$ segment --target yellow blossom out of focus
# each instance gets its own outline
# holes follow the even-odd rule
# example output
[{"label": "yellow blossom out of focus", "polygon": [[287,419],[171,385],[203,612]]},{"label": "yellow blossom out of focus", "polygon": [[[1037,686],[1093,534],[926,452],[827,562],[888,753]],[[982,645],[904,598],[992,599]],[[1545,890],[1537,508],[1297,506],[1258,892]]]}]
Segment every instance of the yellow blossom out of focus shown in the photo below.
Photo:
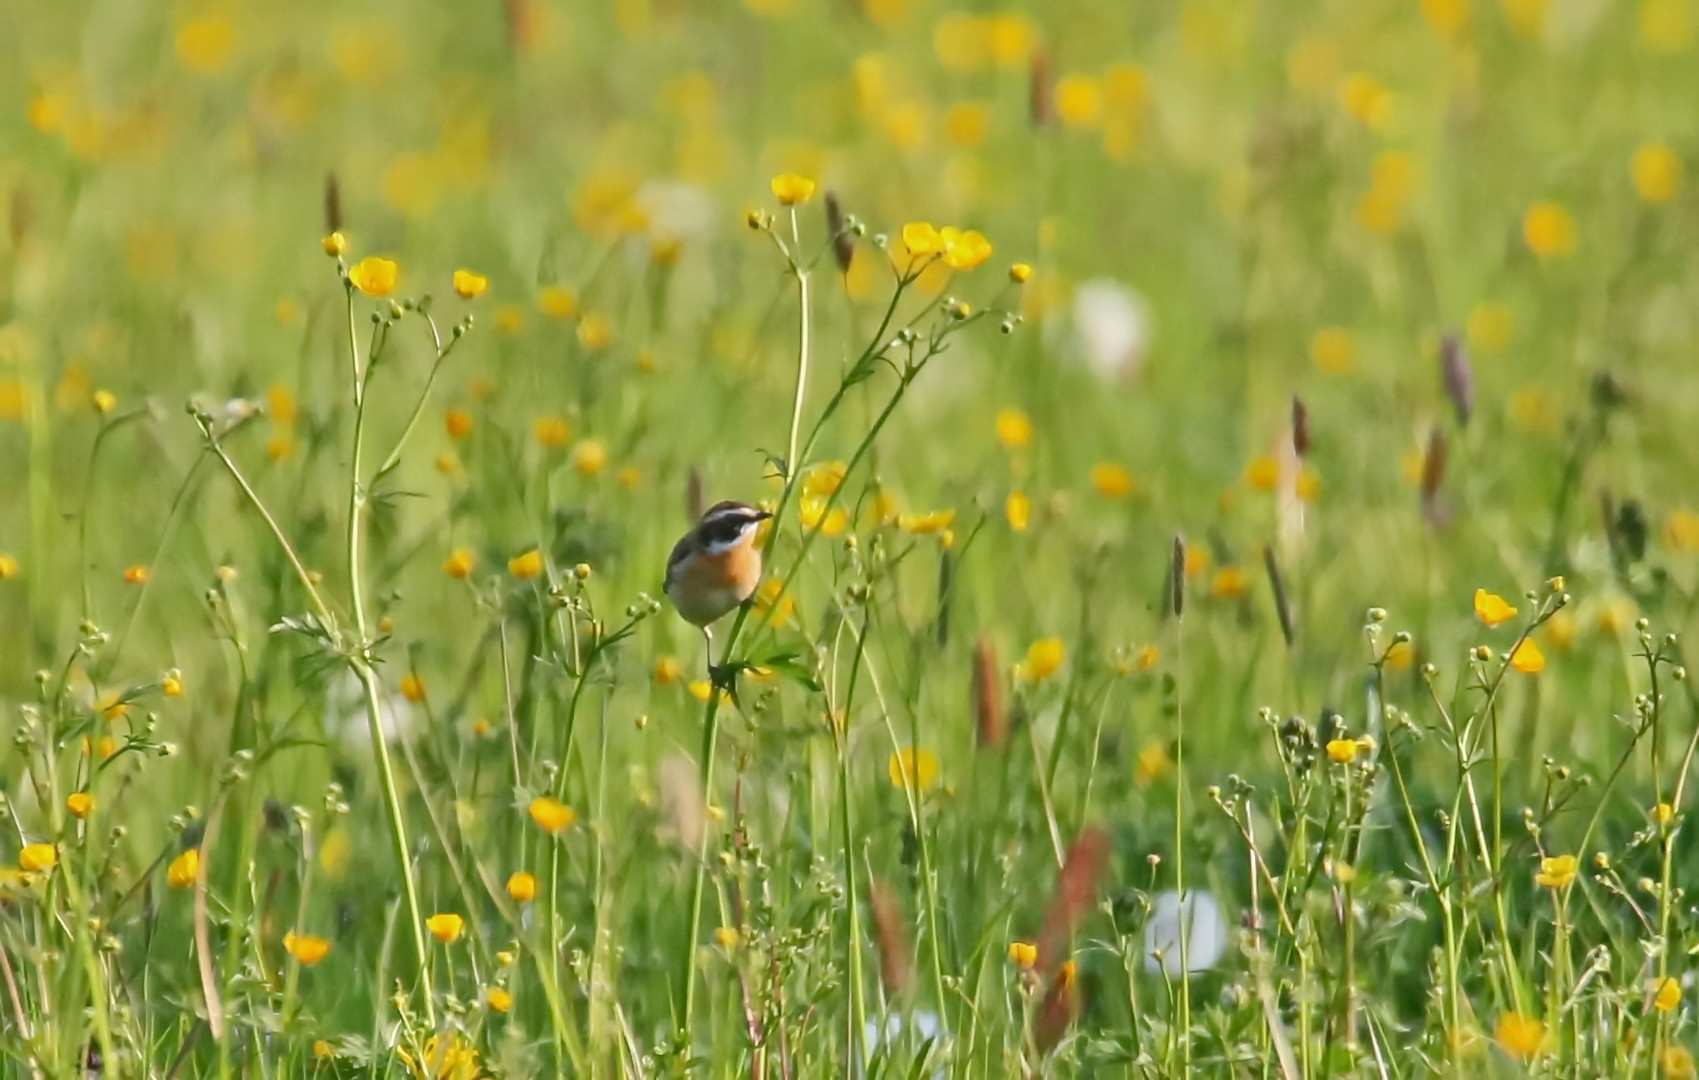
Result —
[{"label": "yellow blossom out of focus", "polygon": [[1043,682],[1055,674],[1066,661],[1066,648],[1060,638],[1045,638],[1033,642],[1018,667],[1018,674],[1025,681],[1032,683]]},{"label": "yellow blossom out of focus", "polygon": [[1095,127],[1101,121],[1103,112],[1103,97],[1101,83],[1091,77],[1079,74],[1070,74],[1058,79],[1054,92],[1056,114],[1065,126],[1078,129]]},{"label": "yellow blossom out of focus", "polygon": [[683,669],[679,660],[675,656],[662,656],[655,664],[652,671],[652,678],[658,685],[670,685],[678,682],[683,676]]},{"label": "yellow blossom out of focus", "polygon": [[1328,756],[1333,762],[1340,764],[1347,764],[1353,761],[1356,757],[1360,748],[1359,743],[1353,739],[1334,739],[1327,743],[1325,749]]},{"label": "yellow blossom out of focus", "polygon": [[1385,132],[1392,126],[1394,115],[1393,96],[1387,88],[1371,76],[1361,73],[1355,73],[1346,77],[1340,85],[1339,95],[1341,104],[1348,115],[1369,129],[1378,132]]},{"label": "yellow blossom out of focus", "polygon": [[1552,889],[1561,889],[1573,882],[1578,870],[1578,858],[1571,854],[1542,857],[1540,869],[1535,876],[1535,884]]},{"label": "yellow blossom out of focus", "polygon": [[548,450],[557,450],[566,446],[571,437],[571,427],[565,419],[557,416],[550,415],[537,418],[533,425],[533,436],[538,445]]},{"label": "yellow blossom out of focus", "polygon": [[1020,941],[1011,941],[1007,951],[1009,962],[1021,970],[1030,970],[1037,964],[1037,946],[1032,943]]},{"label": "yellow blossom out of focus", "polygon": [[613,341],[613,325],[606,316],[597,312],[587,312],[580,321],[576,333],[580,345],[589,351],[598,351],[605,348]]},{"label": "yellow blossom out of focus", "polygon": [[181,890],[195,886],[200,870],[201,862],[199,849],[191,847],[180,853],[167,867],[167,883],[171,888]]},{"label": "yellow blossom out of focus", "polygon": [[203,73],[213,73],[223,68],[230,62],[236,39],[235,27],[229,17],[221,15],[212,15],[187,20],[180,25],[175,36],[175,51],[180,61],[191,70]]},{"label": "yellow blossom out of focus", "polygon": [[1523,217],[1522,232],[1525,243],[1534,254],[1543,259],[1557,259],[1573,255],[1577,246],[1577,235],[1574,219],[1562,205],[1551,201],[1536,203]]},{"label": "yellow blossom out of focus", "polygon": [[1502,1013],[1495,1026],[1494,1038],[1507,1054],[1513,1058],[1529,1062],[1539,1055],[1545,1043],[1547,1032],[1546,1025],[1540,1020],[1514,1012]]},{"label": "yellow blossom out of focus", "polygon": [[1013,450],[1024,449],[1030,446],[1034,435],[1034,426],[1029,416],[1022,410],[1013,407],[1000,410],[995,418],[995,431],[997,439],[1006,449]]},{"label": "yellow blossom out of focus", "polygon": [[1172,765],[1172,757],[1166,744],[1153,741],[1144,745],[1140,750],[1135,761],[1133,773],[1135,783],[1141,788],[1150,786],[1168,772]]},{"label": "yellow blossom out of focus", "polygon": [[1243,568],[1235,566],[1225,566],[1218,569],[1211,578],[1210,587],[1210,595],[1218,599],[1237,599],[1245,596],[1249,588],[1249,576]]},{"label": "yellow blossom out of focus", "polygon": [[509,559],[508,567],[509,573],[515,578],[521,580],[531,580],[542,574],[544,566],[543,559],[540,551],[533,549]]},{"label": "yellow blossom out of focus", "polygon": [[1469,0],[1421,0],[1421,10],[1423,17],[1434,31],[1443,38],[1450,40],[1458,38],[1468,27],[1470,16]]},{"label": "yellow blossom out of focus", "polygon": [[1317,369],[1332,374],[1344,374],[1350,372],[1354,363],[1355,346],[1351,333],[1343,328],[1330,327],[1316,331],[1310,342],[1310,356]]},{"label": "yellow blossom out of focus", "polygon": [[537,892],[537,882],[535,876],[527,872],[519,871],[511,875],[506,884],[506,888],[509,895],[516,903],[527,903],[534,899]]},{"label": "yellow blossom out of focus", "polygon": [[1668,54],[1684,52],[1691,46],[1694,35],[1693,9],[1690,0],[1640,0],[1638,28],[1640,42],[1649,51]]},{"label": "yellow blossom out of focus", "polygon": [[1030,524],[1031,506],[1030,498],[1022,492],[1016,491],[1010,493],[1005,502],[1005,516],[1012,530],[1018,532],[1025,531]]},{"label": "yellow blossom out of focus", "polygon": [[1133,474],[1123,466],[1112,462],[1099,462],[1092,467],[1089,477],[1090,484],[1097,493],[1107,499],[1120,499],[1131,495],[1138,485]]},{"label": "yellow blossom out of focus", "polygon": [[534,823],[547,832],[557,835],[572,827],[577,818],[576,812],[570,807],[550,797],[542,796],[533,799],[528,806],[528,813]]},{"label": "yellow blossom out of focus", "polygon": [[1634,188],[1642,201],[1651,205],[1662,205],[1673,201],[1682,188],[1684,177],[1684,165],[1681,159],[1668,144],[1661,142],[1649,142],[1638,147],[1632,156],[1630,172]]},{"label": "yellow blossom out of focus", "polygon": [[1661,1012],[1671,1012],[1679,1006],[1682,996],[1681,983],[1676,978],[1664,977],[1653,981],[1653,1003],[1656,1009]]},{"label": "yellow blossom out of focus", "polygon": [[608,460],[608,452],[605,444],[598,440],[587,439],[575,446],[571,455],[571,465],[581,476],[588,477],[597,476],[606,467]]},{"label": "yellow blossom out of focus", "polygon": [[403,677],[400,684],[400,691],[403,697],[408,701],[415,704],[423,702],[426,697],[426,687],[423,679],[416,675],[410,674]]},{"label": "yellow blossom out of focus", "polygon": [[1511,605],[1498,594],[1479,588],[1475,591],[1473,603],[1474,611],[1481,622],[1490,627],[1495,627],[1517,615],[1517,608]]},{"label": "yellow blossom out of focus", "polygon": [[328,956],[333,947],[329,940],[319,937],[289,931],[284,935],[282,943],[285,951],[303,966],[308,967],[314,966]]},{"label": "yellow blossom out of focus", "polygon": [[95,806],[95,798],[86,791],[77,791],[67,796],[66,801],[67,812],[77,819],[85,819]]},{"label": "yellow blossom out of focus", "polygon": [[1483,354],[1500,354],[1508,347],[1514,332],[1514,319],[1510,309],[1501,304],[1481,303],[1472,308],[1466,321],[1466,339],[1471,349]]},{"label": "yellow blossom out of focus", "polygon": [[463,934],[465,925],[464,918],[457,913],[438,913],[430,916],[425,920],[427,930],[442,943],[449,944],[459,939]]},{"label": "yellow blossom out of focus", "polygon": [[1664,546],[1671,551],[1682,552],[1699,552],[1699,512],[1678,508],[1669,513],[1665,521],[1662,535]]},{"label": "yellow blossom out of focus", "polygon": [[460,269],[453,273],[451,281],[453,289],[461,298],[474,299],[484,294],[488,287],[488,277],[465,269]]},{"label": "yellow blossom out of focus", "polygon": [[891,784],[900,790],[907,789],[922,793],[931,788],[937,778],[938,766],[937,756],[927,749],[905,747],[891,754],[888,763],[888,773]]},{"label": "yellow blossom out of focus", "polygon": [[563,320],[572,318],[578,311],[578,300],[575,292],[562,286],[554,285],[543,288],[538,295],[538,304],[541,310],[551,318]]},{"label": "yellow blossom out of focus", "polygon": [[1524,674],[1537,674],[1545,668],[1545,656],[1536,642],[1531,639],[1525,639],[1513,649],[1510,658],[1511,667]]},{"label": "yellow blossom out of focus", "polygon": [[783,206],[799,206],[808,202],[817,188],[814,180],[792,173],[785,173],[774,177],[770,185],[773,195]]},{"label": "yellow blossom out of focus", "polygon": [[35,873],[50,869],[58,863],[58,852],[54,845],[46,843],[26,844],[20,851],[18,861],[18,868],[29,873]]},{"label": "yellow blossom out of focus", "polygon": [[470,577],[476,566],[476,558],[473,552],[467,548],[458,548],[451,553],[444,562],[443,569],[445,574],[457,580],[463,580]]}]

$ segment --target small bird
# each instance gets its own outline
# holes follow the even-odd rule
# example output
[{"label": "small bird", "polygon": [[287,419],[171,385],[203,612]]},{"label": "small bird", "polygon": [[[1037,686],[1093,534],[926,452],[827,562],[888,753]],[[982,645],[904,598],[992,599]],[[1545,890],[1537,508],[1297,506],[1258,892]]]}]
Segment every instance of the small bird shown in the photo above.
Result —
[{"label": "small bird", "polygon": [[682,618],[701,629],[708,647],[710,671],[713,675],[711,625],[753,597],[762,577],[762,554],[754,541],[759,524],[773,515],[764,510],[736,501],[722,501],[707,509],[696,525],[679,540],[669,556],[664,589]]}]

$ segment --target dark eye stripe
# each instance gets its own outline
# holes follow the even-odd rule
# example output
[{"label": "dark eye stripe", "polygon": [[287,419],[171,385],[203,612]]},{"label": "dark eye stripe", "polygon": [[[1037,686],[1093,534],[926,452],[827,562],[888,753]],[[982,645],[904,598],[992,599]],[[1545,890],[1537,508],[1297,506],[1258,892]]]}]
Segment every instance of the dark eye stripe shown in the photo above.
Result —
[{"label": "dark eye stripe", "polygon": [[748,523],[746,519],[739,517],[726,516],[706,522],[703,526],[703,537],[708,543],[718,545],[735,543]]}]

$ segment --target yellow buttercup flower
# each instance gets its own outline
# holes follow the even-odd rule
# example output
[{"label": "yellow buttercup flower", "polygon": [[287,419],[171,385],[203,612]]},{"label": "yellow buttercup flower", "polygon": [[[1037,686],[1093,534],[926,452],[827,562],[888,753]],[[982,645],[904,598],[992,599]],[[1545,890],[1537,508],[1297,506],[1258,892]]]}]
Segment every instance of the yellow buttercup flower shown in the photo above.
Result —
[{"label": "yellow buttercup flower", "polygon": [[545,449],[552,450],[562,449],[571,439],[571,427],[564,418],[548,415],[537,419],[533,426],[533,435],[536,442]]},{"label": "yellow buttercup flower", "polygon": [[35,843],[24,846],[19,853],[18,864],[19,869],[28,873],[34,873],[50,869],[58,863],[58,853],[54,844],[42,843]]},{"label": "yellow buttercup flower", "polygon": [[403,697],[408,701],[415,704],[423,702],[427,696],[425,683],[421,676],[410,674],[402,678],[399,689]]},{"label": "yellow buttercup flower", "polygon": [[333,947],[329,940],[311,935],[299,934],[291,930],[285,934],[282,941],[285,951],[303,966],[308,967],[314,966],[328,956]]},{"label": "yellow buttercup flower", "polygon": [[345,234],[339,231],[333,231],[322,239],[321,245],[326,254],[333,257],[339,257],[346,252],[348,244]]},{"label": "yellow buttercup flower", "polygon": [[1034,274],[1034,268],[1029,264],[1022,262],[1018,262],[1011,265],[1009,272],[1010,280],[1016,284],[1024,284],[1031,280]]},{"label": "yellow buttercup flower", "polygon": [[657,660],[653,668],[652,677],[655,682],[661,685],[670,685],[679,681],[683,676],[682,665],[676,657],[668,655]]},{"label": "yellow buttercup flower", "polygon": [[1560,889],[1569,885],[1575,879],[1578,869],[1577,856],[1570,854],[1542,857],[1540,869],[1535,876],[1536,884],[1550,889]]},{"label": "yellow buttercup flower", "polygon": [[952,269],[964,271],[973,269],[987,261],[993,253],[993,248],[988,239],[976,230],[959,231],[952,228],[946,228],[939,233],[945,244],[945,263]]},{"label": "yellow buttercup flower", "polygon": [[535,548],[509,560],[508,567],[509,573],[518,580],[528,580],[536,578],[543,572],[544,566],[542,554]]},{"label": "yellow buttercup flower", "polygon": [[94,797],[85,791],[78,791],[67,796],[66,801],[67,812],[77,819],[85,819],[96,805]]},{"label": "yellow buttercup flower", "polygon": [[1243,597],[1249,590],[1249,575],[1243,568],[1236,566],[1223,566],[1215,571],[1210,582],[1210,594],[1217,599],[1237,599]]},{"label": "yellow buttercup flower", "polygon": [[175,36],[175,50],[178,57],[187,68],[203,73],[215,72],[225,67],[231,58],[235,42],[235,25],[229,17],[221,15],[212,15],[187,20],[180,25]]},{"label": "yellow buttercup flower", "polygon": [[905,531],[919,535],[937,535],[948,531],[954,519],[955,510],[943,510],[921,514],[913,513],[899,515],[898,525]]},{"label": "yellow buttercup flower", "polygon": [[1524,216],[1522,228],[1525,243],[1535,255],[1543,259],[1563,258],[1573,254],[1577,245],[1577,233],[1574,220],[1566,209],[1556,202],[1544,201],[1530,208]]},{"label": "yellow buttercup flower", "polygon": [[348,270],[348,281],[362,293],[373,298],[386,296],[396,288],[399,280],[399,264],[393,260],[377,256],[367,256]]},{"label": "yellow buttercup flower", "polygon": [[1495,1039],[1510,1057],[1526,1061],[1537,1057],[1544,1045],[1547,1032],[1546,1025],[1540,1020],[1514,1012],[1508,1012],[1500,1015],[1495,1027]]},{"label": "yellow buttercup flower", "polygon": [[569,828],[576,822],[577,814],[572,808],[550,797],[542,796],[533,799],[528,806],[528,813],[534,823],[546,831],[557,835]]},{"label": "yellow buttercup flower", "polygon": [[463,580],[469,577],[475,569],[476,561],[474,553],[470,549],[462,547],[452,552],[445,561],[443,567],[444,573],[457,580]]},{"label": "yellow buttercup flower", "polygon": [[910,255],[917,258],[939,254],[943,251],[944,243],[938,229],[928,222],[911,222],[904,225],[901,231],[902,242]]},{"label": "yellow buttercup flower", "polygon": [[1092,467],[1089,478],[1092,488],[1100,495],[1109,499],[1120,499],[1132,494],[1136,487],[1136,480],[1133,474],[1123,466],[1112,462],[1099,462]]},{"label": "yellow buttercup flower", "polygon": [[171,888],[181,890],[193,887],[199,875],[201,862],[199,848],[188,848],[179,854],[167,867],[167,883]]},{"label": "yellow buttercup flower", "polygon": [[1340,764],[1348,764],[1355,759],[1361,747],[1356,739],[1333,739],[1328,742],[1325,748],[1329,758],[1334,762]]},{"label": "yellow buttercup flower", "polygon": [[556,285],[543,288],[538,295],[538,304],[545,314],[553,318],[563,320],[572,318],[576,314],[578,307],[577,294],[570,289]]},{"label": "yellow buttercup flower", "polygon": [[1495,627],[1517,615],[1517,608],[1511,605],[1497,594],[1478,587],[1474,595],[1474,611],[1481,622],[1490,627]]},{"label": "yellow buttercup flower", "polygon": [[1355,348],[1351,332],[1335,326],[1319,330],[1311,337],[1310,354],[1312,361],[1319,370],[1333,374],[1345,374],[1353,368]]},{"label": "yellow buttercup flower", "polygon": [[1536,642],[1531,639],[1523,639],[1511,653],[1510,662],[1512,667],[1523,674],[1536,674],[1543,670],[1546,662],[1544,654]]},{"label": "yellow buttercup flower", "polygon": [[126,568],[123,573],[123,579],[127,584],[138,585],[144,584],[148,581],[150,574],[149,567],[138,564]]},{"label": "yellow buttercup flower", "polygon": [[16,578],[21,570],[20,563],[14,554],[0,554],[0,580],[5,580]]},{"label": "yellow buttercup flower", "polygon": [[184,691],[184,682],[180,670],[173,668],[164,673],[161,680],[161,692],[166,697],[181,697]]},{"label": "yellow buttercup flower", "polygon": [[1653,1003],[1656,1009],[1662,1012],[1670,1012],[1679,1006],[1682,996],[1682,989],[1678,980],[1668,977],[1664,977],[1653,981]]},{"label": "yellow buttercup flower", "polygon": [[1010,963],[1023,970],[1030,970],[1037,964],[1037,949],[1036,944],[1022,941],[1012,941],[1008,948],[1008,956]]},{"label": "yellow buttercup flower", "polygon": [[537,892],[537,882],[535,876],[527,872],[521,871],[513,874],[509,877],[506,886],[509,896],[518,903],[527,903],[533,900]]},{"label": "yellow buttercup flower", "polygon": [[1502,304],[1480,303],[1471,310],[1466,323],[1466,337],[1471,348],[1481,353],[1494,354],[1503,352],[1508,346],[1514,333],[1514,318],[1510,309]]},{"label": "yellow buttercup flower", "polygon": [[1673,149],[1663,142],[1649,142],[1637,148],[1631,160],[1631,178],[1636,191],[1640,198],[1648,204],[1659,205],[1673,201],[1683,185],[1684,164]]},{"label": "yellow buttercup flower", "polygon": [[452,285],[455,292],[463,298],[474,299],[484,294],[487,290],[489,282],[487,277],[465,269],[458,269],[452,276]]},{"label": "yellow buttercup flower", "polygon": [[771,181],[771,190],[781,204],[787,206],[797,206],[807,203],[816,189],[816,181],[793,173],[785,173],[775,176]]},{"label": "yellow buttercup flower", "polygon": [[923,792],[929,789],[935,781],[938,773],[938,760],[930,750],[905,747],[893,753],[888,760],[888,774],[892,785],[898,788]]},{"label": "yellow buttercup flower", "polygon": [[1007,497],[1005,507],[1006,518],[1012,530],[1017,531],[1025,531],[1029,526],[1031,510],[1031,501],[1024,492],[1014,491]]},{"label": "yellow buttercup flower", "polygon": [[607,464],[609,455],[605,444],[598,440],[590,439],[581,442],[574,447],[571,457],[572,466],[583,477],[592,477],[603,471]]},{"label": "yellow buttercup flower", "polygon": [[596,312],[589,312],[584,315],[577,328],[576,335],[581,346],[590,351],[598,351],[607,347],[613,340],[613,327],[611,322],[606,316]]},{"label": "yellow buttercup flower", "polygon": [[1038,683],[1050,678],[1062,667],[1066,659],[1066,648],[1061,639],[1052,637],[1038,640],[1032,643],[1018,669],[1018,675],[1027,682]]},{"label": "yellow buttercup flower", "polygon": [[465,926],[464,917],[455,913],[436,913],[426,919],[426,926],[429,932],[441,942],[447,944],[452,943],[462,936]]},{"label": "yellow buttercup flower", "polygon": [[486,996],[486,1003],[492,1012],[504,1014],[510,1011],[513,1005],[513,998],[510,992],[502,988],[496,987],[488,990]]},{"label": "yellow buttercup flower", "polygon": [[1079,74],[1068,74],[1057,80],[1054,90],[1054,103],[1056,114],[1065,126],[1072,128],[1088,128],[1100,123],[1103,110],[1103,97],[1101,84],[1091,77]]},{"label": "yellow buttercup flower", "polygon": [[1018,408],[1006,408],[999,411],[995,420],[995,430],[997,439],[1006,449],[1013,450],[1024,449],[1032,444],[1034,433],[1034,426],[1028,414]]},{"label": "yellow buttercup flower", "polygon": [[1278,485],[1280,471],[1278,462],[1272,457],[1264,456],[1253,461],[1246,467],[1245,480],[1250,487],[1259,490],[1273,492]]}]

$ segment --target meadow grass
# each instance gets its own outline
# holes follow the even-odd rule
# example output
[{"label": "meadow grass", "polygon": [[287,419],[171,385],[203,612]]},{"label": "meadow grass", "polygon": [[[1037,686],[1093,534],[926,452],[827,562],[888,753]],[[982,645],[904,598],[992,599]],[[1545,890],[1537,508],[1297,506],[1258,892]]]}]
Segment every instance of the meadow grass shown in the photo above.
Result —
[{"label": "meadow grass", "polygon": [[[950,6],[918,0],[769,0],[242,5],[238,3],[0,10],[0,180],[8,221],[0,252],[0,762],[0,1058],[5,1076],[751,1076],[1693,1077],[1689,790],[1699,719],[1683,653],[1699,585],[1692,316],[1694,9],[1692,1],[1424,0],[1420,3]],[[771,509],[762,588],[714,630],[717,686],[700,636],[661,595],[666,552],[708,504],[730,497]]]}]

